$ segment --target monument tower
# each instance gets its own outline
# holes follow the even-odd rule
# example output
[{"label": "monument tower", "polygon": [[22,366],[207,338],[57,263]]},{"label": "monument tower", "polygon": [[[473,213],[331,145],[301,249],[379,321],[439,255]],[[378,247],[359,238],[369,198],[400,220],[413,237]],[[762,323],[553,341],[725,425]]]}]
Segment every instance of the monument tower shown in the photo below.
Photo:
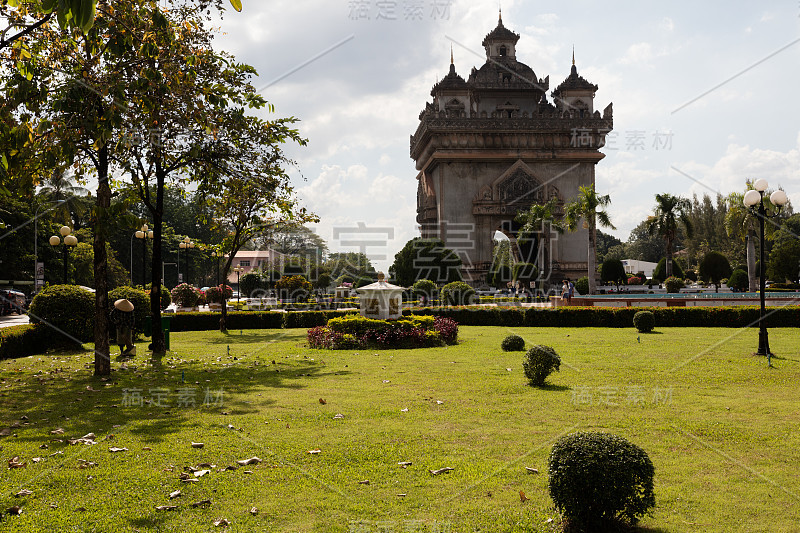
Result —
[{"label": "monument tower", "polygon": [[487,61],[479,68],[473,68],[467,80],[457,74],[452,53],[449,73],[431,89],[432,100],[419,115],[420,124],[410,141],[410,154],[418,169],[417,220],[424,238],[440,238],[448,248],[455,250],[463,260],[462,275],[472,285],[482,285],[492,262],[494,233],[499,230],[508,236],[517,260],[538,263],[541,279],[559,281],[564,277],[576,278],[587,275],[587,229],[559,235],[540,232],[527,246],[517,246],[516,235],[520,224],[513,222],[517,212],[555,197],[560,213],[564,204],[575,198],[581,185],[595,185],[595,165],[605,156],[599,150],[613,126],[611,103],[601,113],[593,106],[597,87],[578,74],[574,58],[569,76],[550,93],[554,103],[548,102],[549,78],[538,78],[531,67],[517,60],[516,45],[521,36],[504,27],[501,13],[497,26],[483,40]]}]

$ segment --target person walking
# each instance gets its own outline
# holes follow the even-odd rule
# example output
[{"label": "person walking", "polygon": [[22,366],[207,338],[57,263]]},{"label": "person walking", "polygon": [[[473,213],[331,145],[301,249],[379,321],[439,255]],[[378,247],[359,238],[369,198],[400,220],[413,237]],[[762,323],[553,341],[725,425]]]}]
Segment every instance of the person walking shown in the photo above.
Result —
[{"label": "person walking", "polygon": [[110,314],[110,319],[116,328],[116,341],[120,348],[120,355],[125,356],[136,356],[136,349],[133,340],[133,331],[135,323],[134,306],[128,299],[119,299],[114,302],[114,307]]}]

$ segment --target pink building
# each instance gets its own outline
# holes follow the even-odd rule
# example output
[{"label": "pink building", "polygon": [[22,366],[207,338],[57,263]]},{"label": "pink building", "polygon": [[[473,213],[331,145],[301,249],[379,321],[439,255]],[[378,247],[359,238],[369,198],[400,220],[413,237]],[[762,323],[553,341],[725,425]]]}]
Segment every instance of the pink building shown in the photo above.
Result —
[{"label": "pink building", "polygon": [[285,255],[270,249],[269,250],[239,251],[234,257],[231,266],[231,271],[228,277],[228,284],[236,284],[237,280],[237,274],[232,269],[235,267],[242,267],[243,271],[238,275],[241,276],[261,267],[271,264],[278,265],[284,261]]}]

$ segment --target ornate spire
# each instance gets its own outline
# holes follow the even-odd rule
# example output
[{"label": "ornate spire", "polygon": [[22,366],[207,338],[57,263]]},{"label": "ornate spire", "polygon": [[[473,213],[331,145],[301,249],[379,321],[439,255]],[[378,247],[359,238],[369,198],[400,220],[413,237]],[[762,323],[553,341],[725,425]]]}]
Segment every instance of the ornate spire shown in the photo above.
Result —
[{"label": "ornate spire", "polygon": [[499,17],[498,21],[499,25],[502,25],[502,8],[500,4],[499,9]]},{"label": "ornate spire", "polygon": [[455,64],[454,63],[453,52],[453,46],[451,42],[451,65]]},{"label": "ornate spire", "polygon": [[575,66],[575,51],[574,46],[573,44],[572,59],[572,65]]}]

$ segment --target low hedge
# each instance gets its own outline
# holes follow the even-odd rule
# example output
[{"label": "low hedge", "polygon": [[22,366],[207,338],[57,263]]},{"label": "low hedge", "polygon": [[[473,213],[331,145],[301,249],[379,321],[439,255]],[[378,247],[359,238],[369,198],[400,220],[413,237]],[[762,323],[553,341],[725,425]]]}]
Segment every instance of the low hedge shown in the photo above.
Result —
[{"label": "low hedge", "polygon": [[[228,330],[247,329],[257,329],[308,328],[325,325],[328,319],[358,313],[353,311],[314,311],[292,312],[258,311],[234,311],[227,313],[227,326]],[[162,315],[170,318],[170,330],[174,332],[215,330],[219,328],[220,312],[190,312],[188,313],[166,314]]]},{"label": "low hedge", "polygon": [[0,360],[5,359],[18,358],[43,353],[52,347],[56,347],[55,342],[61,342],[61,336],[53,335],[49,327],[43,324],[22,324],[24,325],[12,326],[0,329]]}]

